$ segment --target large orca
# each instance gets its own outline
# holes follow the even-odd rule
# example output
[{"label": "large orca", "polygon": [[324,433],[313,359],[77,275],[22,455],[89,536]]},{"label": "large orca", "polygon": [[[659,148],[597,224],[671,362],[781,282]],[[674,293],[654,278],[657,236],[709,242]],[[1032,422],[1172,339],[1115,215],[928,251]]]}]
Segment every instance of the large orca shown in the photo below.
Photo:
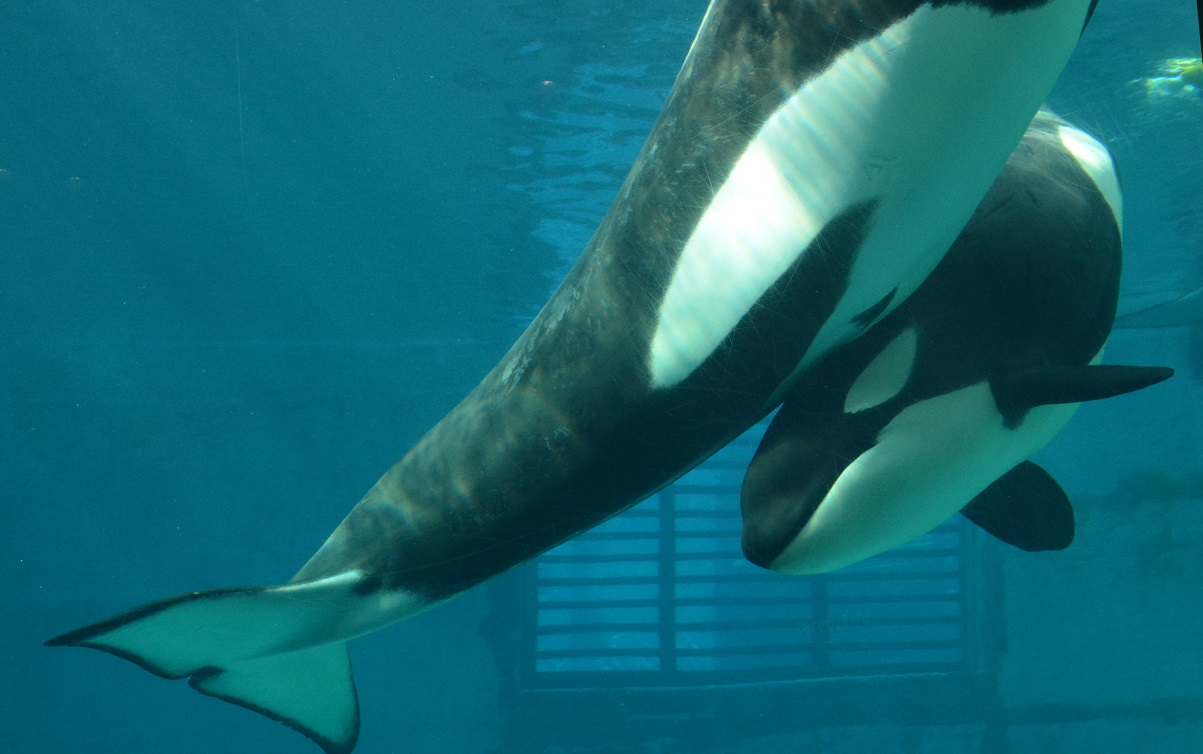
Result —
[{"label": "large orca", "polygon": [[284,721],[332,753],[351,751],[358,734],[358,708],[345,641],[432,607],[596,525],[668,484],[774,409],[798,377],[832,349],[863,334],[920,285],[960,232],[1047,94],[1084,29],[1095,0],[716,0],[709,6],[672,91],[637,161],[581,258],[532,324],[485,379],[382,477],[286,586],[188,592],[52,639],[49,644],[86,646],[110,652],[167,678],[189,678],[193,688]]},{"label": "large orca", "polygon": [[1110,157],[1103,144],[1042,109],[950,251],[918,290],[865,336],[830,353],[796,383],[767,430],[749,468],[742,491],[744,552],[753,563],[787,573],[813,573],[839,568],[894,547],[937,526],[959,510],[1000,538],[1027,550],[1061,549],[1072,541],[1074,522],[1068,499],[1050,475],[1027,459],[1063,428],[1082,401],[1109,397],[1154,384],[1172,375],[1170,369],[1097,365],[1115,316],[1120,282],[1122,199]]}]

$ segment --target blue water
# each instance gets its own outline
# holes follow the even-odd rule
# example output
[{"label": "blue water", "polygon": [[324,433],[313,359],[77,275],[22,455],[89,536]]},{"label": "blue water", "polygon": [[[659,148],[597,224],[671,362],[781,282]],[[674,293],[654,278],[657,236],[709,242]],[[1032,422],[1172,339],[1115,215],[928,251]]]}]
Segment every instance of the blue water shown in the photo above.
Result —
[{"label": "blue water", "polygon": [[[293,574],[376,477],[483,377],[532,317],[593,232],[652,124],[705,8],[704,0],[660,2],[504,0],[467,6],[428,2],[124,4],[97,0],[49,0],[0,8],[0,528],[4,533],[0,587],[9,599],[0,626],[0,752],[317,752],[297,733],[97,652],[42,648],[46,638],[157,597],[206,587],[279,583]],[[595,687],[534,697],[514,637],[532,620],[528,568],[420,618],[352,645],[364,724],[358,752],[925,752],[1058,752],[1203,751],[1203,325],[1115,333],[1107,361],[1174,365],[1179,376],[1154,390],[1086,407],[1041,457],[1078,505],[1078,541],[1065,553],[1030,556],[982,541],[971,581],[981,639],[970,659],[973,695],[948,685],[922,704],[923,688],[868,678],[849,686],[726,687],[651,694],[602,678]],[[1196,91],[1150,97],[1144,83],[1165,59],[1200,55],[1196,9],[1182,0],[1104,0],[1049,104],[1109,144],[1124,182],[1126,247],[1121,312],[1175,298],[1203,284],[1203,101]]]}]

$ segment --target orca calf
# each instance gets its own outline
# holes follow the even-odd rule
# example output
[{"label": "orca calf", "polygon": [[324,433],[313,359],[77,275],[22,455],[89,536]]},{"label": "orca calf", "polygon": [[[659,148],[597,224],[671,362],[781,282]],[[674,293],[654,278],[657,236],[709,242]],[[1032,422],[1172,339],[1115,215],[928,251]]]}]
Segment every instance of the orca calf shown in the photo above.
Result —
[{"label": "orca calf", "polygon": [[192,592],[150,604],[49,641],[109,651],[166,678],[187,678],[196,690],[266,714],[299,730],[332,754],[351,751],[358,735],[359,713],[345,641],[430,608],[594,526],[664,487],[771,411],[806,372],[831,350],[862,335],[919,287],[961,231],[1051,88],[1090,16],[1094,0],[714,0],[648,141],[583,255],[536,319],[484,381],[383,475],[288,585]]},{"label": "orca calf", "polygon": [[1081,401],[1110,397],[1157,383],[1173,374],[1168,368],[1097,366],[1115,317],[1121,270],[1121,194],[1109,154],[1101,143],[1042,109],[954,245],[921,287],[867,335],[832,352],[799,380],[765,434],[745,478],[742,494],[744,552],[753,563],[787,573],[815,573],[839,568],[897,546],[937,526],[959,510],[994,535],[1026,550],[1062,549],[1073,539],[1074,518],[1066,495],[1048,473],[1026,459],[1047,444],[1066,424]]}]

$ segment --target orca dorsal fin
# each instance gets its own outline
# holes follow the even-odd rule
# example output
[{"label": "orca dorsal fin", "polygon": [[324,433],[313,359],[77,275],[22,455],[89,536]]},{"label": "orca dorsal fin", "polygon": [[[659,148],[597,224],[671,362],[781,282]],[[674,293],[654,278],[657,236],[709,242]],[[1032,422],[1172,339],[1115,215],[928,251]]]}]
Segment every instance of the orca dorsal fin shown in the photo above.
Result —
[{"label": "orca dorsal fin", "polygon": [[1033,552],[1065,549],[1073,541],[1075,529],[1074,511],[1067,495],[1049,473],[1035,463],[1024,461],[996,480],[961,510],[962,514],[972,522],[999,540],[1023,550]]},{"label": "orca dorsal fin", "polygon": [[1174,374],[1172,368],[1085,364],[1081,365],[1043,365],[1014,372],[999,378],[991,379],[990,384],[995,401],[1009,428],[1017,426],[1028,410],[1041,405],[1064,404],[1103,399],[1139,390],[1168,379]]}]

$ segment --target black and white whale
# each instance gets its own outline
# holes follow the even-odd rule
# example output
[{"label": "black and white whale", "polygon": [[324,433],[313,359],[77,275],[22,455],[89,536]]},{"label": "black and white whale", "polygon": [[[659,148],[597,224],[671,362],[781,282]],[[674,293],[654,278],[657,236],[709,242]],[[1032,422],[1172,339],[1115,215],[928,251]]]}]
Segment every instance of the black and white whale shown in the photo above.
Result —
[{"label": "black and white whale", "polygon": [[948,254],[916,292],[862,338],[834,350],[798,380],[762,439],[742,487],[743,549],[753,563],[787,573],[812,573],[836,569],[897,546],[937,526],[959,510],[999,538],[1028,550],[1061,549],[1072,541],[1075,521],[1066,495],[1048,473],[1027,459],[1061,431],[1082,401],[1109,397],[1145,387],[1172,375],[1168,368],[1097,365],[1116,313],[1121,269],[1122,198],[1110,157],[1103,144],[1042,109]]},{"label": "black and white whale", "polygon": [[1055,81],[1090,16],[1095,0],[715,0],[709,7],[672,91],[637,161],[583,255],[536,319],[485,379],[381,478],[287,585],[193,592],[150,604],[51,640],[49,644],[87,646],[113,653],[166,678],[189,678],[193,688],[284,721],[332,753],[350,751],[358,735],[358,708],[345,641],[432,607],[598,524],[665,486],[771,411],[800,377],[831,350],[862,335],[920,286],[963,228]]}]

